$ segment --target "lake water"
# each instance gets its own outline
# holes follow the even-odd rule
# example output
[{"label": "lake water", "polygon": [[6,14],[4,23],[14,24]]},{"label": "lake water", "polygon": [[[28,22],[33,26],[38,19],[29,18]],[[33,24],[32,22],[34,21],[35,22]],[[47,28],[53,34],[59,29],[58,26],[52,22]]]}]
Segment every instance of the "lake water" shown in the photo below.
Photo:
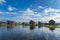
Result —
[{"label": "lake water", "polygon": [[49,28],[45,27],[41,27],[41,28],[36,27],[32,29],[28,26],[18,26],[10,28],[8,28],[4,26],[2,27],[0,27],[0,40],[60,40],[60,28],[56,28],[52,33],[51,29],[50,31]]}]

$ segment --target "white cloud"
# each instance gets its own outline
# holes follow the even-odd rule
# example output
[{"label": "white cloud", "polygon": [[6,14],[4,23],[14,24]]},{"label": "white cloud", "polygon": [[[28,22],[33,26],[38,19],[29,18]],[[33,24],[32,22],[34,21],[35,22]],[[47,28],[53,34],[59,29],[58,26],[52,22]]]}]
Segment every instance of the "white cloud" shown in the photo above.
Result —
[{"label": "white cloud", "polygon": [[[28,7],[26,11],[23,11],[23,12],[22,16],[18,16],[14,18],[17,18],[17,22],[19,18],[20,21],[27,21],[31,20],[44,22],[50,22],[48,21],[52,19],[56,21],[56,23],[59,23],[60,21],[60,13],[59,15],[60,9],[47,8],[45,9],[43,13],[34,12],[34,11],[29,8]],[[47,12],[47,16],[46,14]]]},{"label": "white cloud", "polygon": [[7,1],[4,0],[0,0],[0,5],[2,5]]},{"label": "white cloud", "polygon": [[[44,12],[36,12],[32,9],[28,8],[24,11],[20,11],[16,13],[18,13],[18,15],[14,17],[12,17],[12,20],[23,22],[24,21],[25,22],[29,22],[27,21],[33,20],[37,22],[37,21],[46,22],[47,22],[52,19],[56,21],[58,24],[60,21],[60,9],[47,8],[44,8],[46,9],[42,11]],[[13,7],[12,9],[8,9],[11,11],[15,10]],[[9,11],[8,14],[10,13]],[[10,8],[11,8],[11,7],[10,6]]]},{"label": "white cloud", "polygon": [[44,13],[48,13],[49,12],[46,8],[44,12]]},{"label": "white cloud", "polygon": [[50,8],[46,8],[44,11],[44,15],[47,13],[49,15],[42,18],[39,18],[45,22],[47,22],[52,19],[56,21],[56,23],[59,23],[60,21],[60,9],[56,9]]},{"label": "white cloud", "polygon": [[9,11],[13,11],[18,10],[14,7],[10,6],[8,8]]},{"label": "white cloud", "polygon": [[38,6],[38,9],[43,9],[45,7],[41,6]]},{"label": "white cloud", "polygon": [[33,11],[29,8],[27,8],[26,12],[31,12]]},{"label": "white cloud", "polygon": [[56,9],[50,8],[46,8],[45,11],[45,13],[51,12],[54,13],[60,13],[60,9]]},{"label": "white cloud", "polygon": [[36,21],[40,19],[41,15],[39,13],[38,15],[36,11],[35,13],[32,9],[28,8],[24,11],[19,11],[24,13],[22,15],[21,17],[20,15],[14,18],[18,20],[15,21],[17,21],[24,22],[22,21],[29,22],[31,20],[32,20]]},{"label": "white cloud", "polygon": [[8,14],[6,15],[13,14],[17,14],[17,12],[0,12],[1,16],[3,14]]}]

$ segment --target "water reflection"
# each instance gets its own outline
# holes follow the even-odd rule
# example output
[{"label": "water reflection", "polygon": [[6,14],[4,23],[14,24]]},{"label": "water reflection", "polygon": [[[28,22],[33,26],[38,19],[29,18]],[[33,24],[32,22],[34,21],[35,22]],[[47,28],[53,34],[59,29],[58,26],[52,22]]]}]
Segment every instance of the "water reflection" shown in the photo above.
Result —
[{"label": "water reflection", "polygon": [[[33,27],[29,26],[21,27],[23,26],[17,26],[12,29],[7,28],[9,29],[8,31],[6,27],[1,27],[0,30],[0,40],[60,40],[60,28],[57,29],[57,28],[52,32],[48,29],[50,28],[44,27],[38,28],[37,26]],[[31,30],[32,28],[32,32]]]},{"label": "water reflection", "polygon": [[7,29],[12,29],[16,26],[7,26]]},{"label": "water reflection", "polygon": [[31,30],[35,29],[35,25],[34,27],[32,26],[30,26],[30,30]]},{"label": "water reflection", "polygon": [[7,29],[11,29],[15,27],[15,25],[7,24]]},{"label": "water reflection", "polygon": [[46,25],[46,27],[48,27],[51,31],[55,30],[56,26],[57,25]]}]

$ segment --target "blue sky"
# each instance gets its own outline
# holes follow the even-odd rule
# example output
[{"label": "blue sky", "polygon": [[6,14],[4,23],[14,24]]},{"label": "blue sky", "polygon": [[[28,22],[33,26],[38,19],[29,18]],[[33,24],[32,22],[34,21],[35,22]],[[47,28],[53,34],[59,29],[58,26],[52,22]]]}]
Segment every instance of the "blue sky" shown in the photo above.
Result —
[{"label": "blue sky", "polygon": [[60,0],[0,0],[0,20],[11,20],[19,22],[24,22],[22,21],[27,22],[29,22],[27,21],[33,20],[37,22],[37,21],[46,22],[47,22],[52,19],[56,21],[58,24],[60,21],[60,3],[59,5],[60,1]]}]

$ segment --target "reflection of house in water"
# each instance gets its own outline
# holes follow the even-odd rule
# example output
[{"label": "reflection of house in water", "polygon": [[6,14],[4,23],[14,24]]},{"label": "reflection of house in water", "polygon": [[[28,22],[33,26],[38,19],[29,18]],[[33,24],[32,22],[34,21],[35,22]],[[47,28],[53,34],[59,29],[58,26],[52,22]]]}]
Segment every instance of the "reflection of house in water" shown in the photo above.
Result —
[{"label": "reflection of house in water", "polygon": [[30,26],[30,30],[36,29],[35,28],[35,27]]},{"label": "reflection of house in water", "polygon": [[7,27],[9,28],[15,25],[17,23],[12,21],[7,21]]}]

